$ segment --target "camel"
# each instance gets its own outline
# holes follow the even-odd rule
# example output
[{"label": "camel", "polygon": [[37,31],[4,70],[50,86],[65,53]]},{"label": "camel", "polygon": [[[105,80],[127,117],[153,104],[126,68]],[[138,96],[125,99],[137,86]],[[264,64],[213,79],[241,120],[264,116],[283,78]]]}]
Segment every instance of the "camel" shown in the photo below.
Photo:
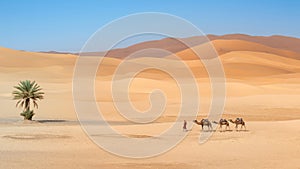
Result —
[{"label": "camel", "polygon": [[203,127],[206,126],[209,128],[207,129],[212,129],[212,125],[210,121],[207,119],[203,119],[200,121],[194,120],[193,122],[197,124],[197,125],[201,125],[202,127],[202,129],[203,131]]},{"label": "camel", "polygon": [[235,126],[236,130],[238,130],[238,125],[241,125],[241,129],[240,127],[241,130],[243,126],[246,131],[246,128],[244,120],[241,118],[236,118],[236,120],[234,121],[231,119],[229,119],[230,122],[236,124],[236,128]]},{"label": "camel", "polygon": [[229,123],[226,119],[220,119],[219,122],[213,121],[213,123],[218,124],[219,124],[219,127],[222,131],[222,126],[225,125],[226,126],[225,129],[226,131],[228,127],[230,130]]}]

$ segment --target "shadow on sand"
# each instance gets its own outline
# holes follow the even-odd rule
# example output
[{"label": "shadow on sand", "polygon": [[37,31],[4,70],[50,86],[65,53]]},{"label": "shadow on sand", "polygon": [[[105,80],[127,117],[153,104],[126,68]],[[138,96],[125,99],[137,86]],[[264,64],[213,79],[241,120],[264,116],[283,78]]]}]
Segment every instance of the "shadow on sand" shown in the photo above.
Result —
[{"label": "shadow on sand", "polygon": [[250,130],[237,130],[237,132],[250,132]]},{"label": "shadow on sand", "polygon": [[37,122],[42,123],[59,123],[68,122],[70,121],[64,120],[36,120]]},{"label": "shadow on sand", "polygon": [[78,125],[79,123],[80,122],[76,121],[62,120],[54,119],[47,119],[43,120],[37,120],[35,121],[41,124],[49,124],[64,125]]},{"label": "shadow on sand", "polygon": [[230,130],[201,130],[201,132],[250,132],[250,130],[234,130],[228,129]]}]

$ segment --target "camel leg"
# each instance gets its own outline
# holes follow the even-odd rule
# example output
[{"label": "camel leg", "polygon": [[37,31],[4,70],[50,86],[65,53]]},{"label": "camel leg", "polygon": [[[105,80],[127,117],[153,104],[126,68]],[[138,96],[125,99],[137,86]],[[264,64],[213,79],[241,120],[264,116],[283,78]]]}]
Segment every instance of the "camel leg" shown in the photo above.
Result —
[{"label": "camel leg", "polygon": [[209,125],[207,125],[207,131],[211,131],[211,126]]}]

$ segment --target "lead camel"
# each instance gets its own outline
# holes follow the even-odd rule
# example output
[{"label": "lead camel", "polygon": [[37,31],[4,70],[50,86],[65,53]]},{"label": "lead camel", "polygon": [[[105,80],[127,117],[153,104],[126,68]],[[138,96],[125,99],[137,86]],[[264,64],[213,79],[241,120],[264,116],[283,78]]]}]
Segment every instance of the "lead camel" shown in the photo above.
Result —
[{"label": "lead camel", "polygon": [[203,127],[206,126],[209,128],[207,129],[212,129],[212,125],[210,121],[207,119],[203,119],[200,121],[194,120],[193,122],[197,124],[197,125],[201,125],[203,131]]}]

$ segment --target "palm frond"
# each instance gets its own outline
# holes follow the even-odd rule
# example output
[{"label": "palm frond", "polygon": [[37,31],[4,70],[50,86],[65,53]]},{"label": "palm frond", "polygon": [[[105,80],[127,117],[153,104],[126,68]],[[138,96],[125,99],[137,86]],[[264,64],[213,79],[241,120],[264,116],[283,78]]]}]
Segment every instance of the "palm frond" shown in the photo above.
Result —
[{"label": "palm frond", "polygon": [[20,100],[16,103],[16,106],[17,108],[22,100]]},{"label": "palm frond", "polygon": [[[34,107],[38,108],[38,106],[37,101],[38,101],[44,98],[44,92],[42,92],[42,88],[34,81],[26,80],[25,81],[21,81],[15,86],[12,88],[17,89],[12,92],[14,101],[15,100],[18,100],[16,104],[17,108],[19,106],[24,108],[24,110],[30,107],[30,100],[32,100],[33,104]],[[29,102],[27,101],[25,100],[29,100]]]},{"label": "palm frond", "polygon": [[38,108],[38,105],[36,101],[34,99],[33,101],[34,107]]}]

